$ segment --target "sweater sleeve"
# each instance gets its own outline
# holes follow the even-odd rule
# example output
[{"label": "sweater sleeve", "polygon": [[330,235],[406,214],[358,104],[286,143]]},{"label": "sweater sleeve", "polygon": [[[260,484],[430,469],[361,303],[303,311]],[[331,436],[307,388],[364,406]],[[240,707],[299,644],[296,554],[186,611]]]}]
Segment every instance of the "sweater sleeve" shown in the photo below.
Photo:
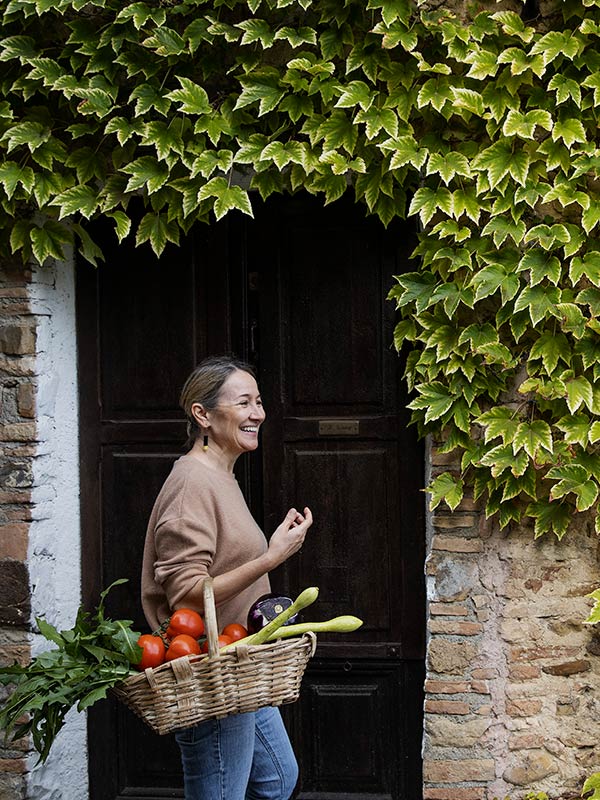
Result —
[{"label": "sweater sleeve", "polygon": [[168,601],[169,607],[173,608],[197,583],[208,575],[216,550],[216,533],[200,518],[179,517],[166,520],[155,529],[155,543],[156,559],[154,563],[154,573],[156,582],[161,585]]}]

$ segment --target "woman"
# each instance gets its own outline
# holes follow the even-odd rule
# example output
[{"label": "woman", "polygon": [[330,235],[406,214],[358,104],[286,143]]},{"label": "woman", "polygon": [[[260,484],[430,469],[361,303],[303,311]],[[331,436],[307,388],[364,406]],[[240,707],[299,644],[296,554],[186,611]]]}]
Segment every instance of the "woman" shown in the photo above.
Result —
[{"label": "woman", "polygon": [[[203,612],[203,579],[211,575],[220,628],[232,622],[246,623],[248,609],[258,597],[270,591],[268,573],[300,550],[313,519],[310,510],[290,509],[268,542],[251,515],[232,471],[238,456],[258,448],[258,432],[266,416],[254,374],[248,364],[222,356],[204,360],[191,374],[183,387],[180,403],[188,418],[188,453],[177,460],[159,494],[151,514],[145,544],[142,577],[142,602],[148,625],[155,630],[176,608],[187,607]],[[278,709],[270,707],[253,712],[205,722],[175,734],[182,756],[186,800],[241,800],[247,799],[287,800],[293,791],[298,773],[296,761]]]}]

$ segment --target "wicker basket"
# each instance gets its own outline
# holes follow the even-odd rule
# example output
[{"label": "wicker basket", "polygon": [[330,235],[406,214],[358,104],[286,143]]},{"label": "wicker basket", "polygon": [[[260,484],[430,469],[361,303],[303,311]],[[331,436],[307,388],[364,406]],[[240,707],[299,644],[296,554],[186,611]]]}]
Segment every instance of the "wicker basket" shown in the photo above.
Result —
[{"label": "wicker basket", "polygon": [[204,720],[253,711],[265,706],[276,706],[297,701],[304,671],[316,648],[316,635],[310,632],[302,636],[254,646],[241,645],[224,653],[219,652],[216,613],[211,579],[205,579],[204,586],[205,620],[209,651],[206,655],[182,657],[128,678],[113,689],[115,695],[157,733],[164,734],[194,725]]}]

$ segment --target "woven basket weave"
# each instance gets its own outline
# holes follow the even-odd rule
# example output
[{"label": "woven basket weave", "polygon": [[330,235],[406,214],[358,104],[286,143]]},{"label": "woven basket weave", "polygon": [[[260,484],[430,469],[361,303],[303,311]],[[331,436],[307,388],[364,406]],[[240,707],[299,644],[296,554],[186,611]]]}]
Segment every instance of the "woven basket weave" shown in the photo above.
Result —
[{"label": "woven basket weave", "polygon": [[194,725],[204,720],[257,710],[265,706],[276,706],[297,701],[304,671],[316,648],[316,635],[310,632],[299,637],[253,646],[240,645],[223,653],[219,653],[216,614],[211,579],[205,579],[204,586],[205,624],[209,648],[208,655],[185,656],[133,676],[114,687],[113,693],[159,735]]}]

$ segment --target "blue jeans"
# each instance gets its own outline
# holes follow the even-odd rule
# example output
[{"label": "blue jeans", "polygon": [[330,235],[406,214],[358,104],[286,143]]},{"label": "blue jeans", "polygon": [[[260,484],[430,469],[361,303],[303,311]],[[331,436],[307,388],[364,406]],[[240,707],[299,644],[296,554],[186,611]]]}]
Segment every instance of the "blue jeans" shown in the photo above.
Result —
[{"label": "blue jeans", "polygon": [[193,727],[176,732],[175,737],[181,752],[186,800],[288,800],[294,790],[298,776],[298,766],[278,708],[266,707],[254,712],[229,716],[222,719],[205,721]]}]

